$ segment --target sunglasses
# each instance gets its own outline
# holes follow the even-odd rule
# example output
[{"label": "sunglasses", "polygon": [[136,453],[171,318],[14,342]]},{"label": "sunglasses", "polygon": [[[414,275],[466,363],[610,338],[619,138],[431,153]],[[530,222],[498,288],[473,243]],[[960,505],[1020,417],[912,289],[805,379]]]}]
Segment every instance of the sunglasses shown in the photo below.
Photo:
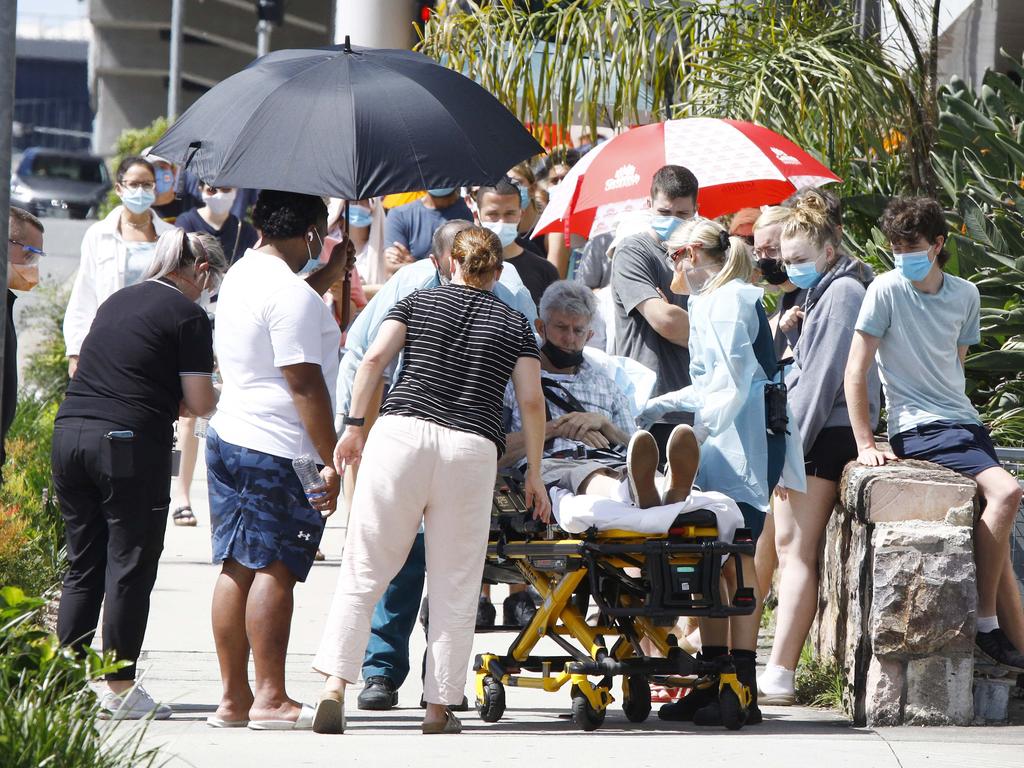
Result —
[{"label": "sunglasses", "polygon": [[25,252],[24,264],[30,266],[36,264],[40,259],[46,255],[44,251],[14,239],[9,238],[7,242],[19,246]]}]

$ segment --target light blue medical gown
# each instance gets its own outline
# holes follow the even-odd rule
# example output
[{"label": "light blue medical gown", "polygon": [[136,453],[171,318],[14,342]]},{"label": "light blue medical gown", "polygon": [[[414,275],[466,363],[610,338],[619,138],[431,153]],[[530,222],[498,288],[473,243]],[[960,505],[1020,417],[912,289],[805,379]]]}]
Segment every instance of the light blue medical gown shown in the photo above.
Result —
[{"label": "light blue medical gown", "polygon": [[[768,449],[765,409],[764,386],[770,382],[755,354],[754,346],[759,330],[757,306],[764,293],[759,288],[737,278],[708,294],[691,296],[688,307],[690,326],[689,346],[691,386],[650,400],[645,414],[683,410],[695,412],[695,430],[706,428],[708,436],[701,446],[700,464],[696,482],[702,489],[721,492],[738,503],[744,502],[762,511],[767,511],[771,489],[767,485]],[[801,441],[791,414],[781,483],[791,490],[804,491],[806,487]]]}]

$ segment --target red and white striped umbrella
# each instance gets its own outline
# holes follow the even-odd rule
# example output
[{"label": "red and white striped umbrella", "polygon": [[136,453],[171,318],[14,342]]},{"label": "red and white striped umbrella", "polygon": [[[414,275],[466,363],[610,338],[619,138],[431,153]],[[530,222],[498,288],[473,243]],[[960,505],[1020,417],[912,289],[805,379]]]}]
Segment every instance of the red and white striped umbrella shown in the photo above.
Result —
[{"label": "red and white striped umbrella", "polygon": [[788,139],[761,126],[748,122],[711,118],[689,118],[636,127],[600,144],[583,157],[552,193],[535,229],[536,234],[564,231],[587,237],[611,230],[623,214],[646,207],[653,173],[666,164],[686,166],[699,179],[698,209],[701,215],[711,219],[744,208],[778,203],[800,188],[841,181],[834,173]]}]

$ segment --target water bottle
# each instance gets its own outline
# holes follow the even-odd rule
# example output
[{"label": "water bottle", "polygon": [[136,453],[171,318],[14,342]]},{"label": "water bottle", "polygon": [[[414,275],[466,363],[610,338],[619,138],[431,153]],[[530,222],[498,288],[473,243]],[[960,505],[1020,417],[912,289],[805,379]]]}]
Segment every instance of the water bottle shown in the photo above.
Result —
[{"label": "water bottle", "polygon": [[326,485],[320,475],[315,458],[308,454],[295,458],[292,462],[293,467],[306,495],[310,500],[323,494],[326,489]]},{"label": "water bottle", "polygon": [[202,440],[206,438],[209,418],[198,417],[195,419],[194,432],[194,436]]}]

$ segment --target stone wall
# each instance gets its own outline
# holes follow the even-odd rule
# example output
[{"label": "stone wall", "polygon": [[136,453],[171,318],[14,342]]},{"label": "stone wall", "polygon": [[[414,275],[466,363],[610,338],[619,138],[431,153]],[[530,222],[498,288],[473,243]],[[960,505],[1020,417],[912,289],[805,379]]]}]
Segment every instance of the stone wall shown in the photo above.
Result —
[{"label": "stone wall", "polygon": [[907,461],[871,468],[850,463],[841,482],[840,500],[827,528],[818,614],[811,638],[818,656],[836,659],[847,680],[845,703],[857,726],[967,724],[974,720],[973,681],[973,644],[976,616],[976,595],[972,537],[976,490],[972,480],[927,462]]}]

